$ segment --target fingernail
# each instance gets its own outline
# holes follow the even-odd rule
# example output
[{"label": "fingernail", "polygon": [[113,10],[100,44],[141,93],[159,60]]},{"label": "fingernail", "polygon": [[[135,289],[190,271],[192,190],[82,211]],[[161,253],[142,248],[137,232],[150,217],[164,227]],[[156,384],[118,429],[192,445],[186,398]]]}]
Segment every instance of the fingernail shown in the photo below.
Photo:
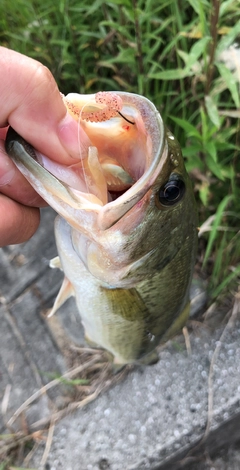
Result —
[{"label": "fingernail", "polygon": [[8,157],[4,158],[1,157],[0,164],[0,186],[4,186],[10,183],[14,177],[16,173],[17,170],[12,161],[7,158]]},{"label": "fingernail", "polygon": [[79,158],[80,154],[82,159],[85,153],[87,154],[88,149],[91,143],[88,137],[84,131],[78,123],[68,114],[67,114],[63,120],[59,124],[57,132],[60,141],[64,147],[73,158]]}]

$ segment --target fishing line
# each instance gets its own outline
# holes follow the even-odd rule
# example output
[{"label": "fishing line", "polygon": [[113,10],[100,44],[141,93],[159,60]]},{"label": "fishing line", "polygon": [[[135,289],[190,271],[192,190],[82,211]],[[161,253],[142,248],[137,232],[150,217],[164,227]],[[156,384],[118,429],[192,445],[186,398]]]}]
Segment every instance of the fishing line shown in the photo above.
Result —
[{"label": "fishing line", "polygon": [[120,111],[116,111],[124,120],[133,125],[135,125],[135,122],[133,122],[126,118]]},{"label": "fishing line", "polygon": [[83,174],[84,179],[87,189],[87,191],[90,195],[90,192],[89,187],[85,170],[83,163],[82,153],[81,148],[80,129],[81,129],[81,120],[85,120],[83,119],[82,118],[82,114],[85,107],[92,104],[91,101],[89,101],[82,107],[79,113],[78,122],[78,141],[80,153],[80,157]]}]

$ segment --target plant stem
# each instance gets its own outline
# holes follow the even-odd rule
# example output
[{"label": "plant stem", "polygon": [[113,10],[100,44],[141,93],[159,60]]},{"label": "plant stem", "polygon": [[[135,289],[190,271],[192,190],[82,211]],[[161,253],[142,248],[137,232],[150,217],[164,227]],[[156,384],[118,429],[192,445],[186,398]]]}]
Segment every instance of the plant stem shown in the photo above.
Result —
[{"label": "plant stem", "polygon": [[214,61],[216,48],[217,44],[218,28],[219,13],[220,5],[220,0],[212,0],[211,5],[212,3],[210,18],[210,34],[212,39],[211,41],[209,53],[209,59],[207,73],[206,81],[205,94],[208,95],[211,85],[213,77],[214,67]]},{"label": "plant stem", "polygon": [[137,53],[138,67],[140,75],[143,76],[144,74],[144,69],[143,58],[142,49],[141,34],[139,22],[138,18],[137,5],[137,0],[132,0],[133,10],[134,14],[135,30],[136,39],[137,47]]}]

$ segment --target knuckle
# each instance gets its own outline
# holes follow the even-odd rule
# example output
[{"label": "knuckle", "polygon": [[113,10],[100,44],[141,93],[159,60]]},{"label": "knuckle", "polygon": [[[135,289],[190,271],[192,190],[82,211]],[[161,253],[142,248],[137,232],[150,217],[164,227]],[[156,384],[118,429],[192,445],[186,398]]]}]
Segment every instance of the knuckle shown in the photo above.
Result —
[{"label": "knuckle", "polygon": [[35,67],[35,79],[41,83],[43,82],[48,83],[54,83],[55,85],[55,81],[52,74],[48,68],[39,62],[36,62]]},{"label": "knuckle", "polygon": [[26,85],[26,94],[30,102],[39,101],[37,102],[45,101],[55,93],[59,90],[52,74],[48,68],[39,62],[33,60],[31,71],[28,78],[28,82]]}]

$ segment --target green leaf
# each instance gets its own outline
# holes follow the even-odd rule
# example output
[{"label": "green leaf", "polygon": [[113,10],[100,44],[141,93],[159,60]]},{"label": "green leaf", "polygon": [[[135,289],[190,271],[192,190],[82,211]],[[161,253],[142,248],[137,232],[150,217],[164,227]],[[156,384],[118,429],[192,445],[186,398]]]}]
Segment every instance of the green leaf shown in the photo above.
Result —
[{"label": "green leaf", "polygon": [[192,47],[189,56],[189,61],[187,64],[188,67],[192,67],[192,66],[205,51],[208,44],[212,37],[206,36],[195,42],[195,43]]},{"label": "green leaf", "polygon": [[198,156],[197,156],[200,151],[202,151],[202,145],[200,144],[198,145],[188,145],[187,147],[183,147],[182,150],[183,157],[190,157],[194,158],[194,161],[197,157],[199,159],[199,163],[202,162]]},{"label": "green leaf", "polygon": [[[224,182],[225,178],[222,171],[222,170],[220,166],[214,159],[210,153],[207,153],[205,157],[205,160],[209,170],[219,179]],[[209,145],[207,145],[206,148],[207,151],[209,149]]]},{"label": "green leaf", "polygon": [[200,141],[202,140],[202,136],[201,135],[194,126],[187,121],[183,119],[178,118],[171,116],[169,116],[171,120],[172,119],[175,122],[182,128],[185,130],[188,137],[192,136],[197,137]]},{"label": "green leaf", "polygon": [[226,83],[226,85],[230,92],[232,96],[232,98],[235,104],[236,108],[240,108],[239,89],[238,91],[239,84],[236,83],[237,80],[234,76],[233,72],[228,69],[225,65],[221,63],[216,63],[217,67],[221,76],[224,80]]},{"label": "green leaf", "polygon": [[219,295],[228,284],[238,276],[240,275],[240,265],[238,265],[234,270],[234,271],[229,274],[215,290],[213,291],[212,296],[215,298],[219,296]]},{"label": "green leaf", "polygon": [[224,1],[222,0],[220,5],[219,16],[220,18],[226,13],[230,6],[230,11],[232,6],[235,2],[235,0],[228,0]]},{"label": "green leaf", "polygon": [[182,153],[184,158],[187,158],[187,161],[185,163],[186,168],[188,172],[189,172],[197,168],[201,171],[205,171],[205,167],[204,163],[199,156],[199,152],[203,149],[198,147],[200,146],[196,146],[192,145],[194,146],[189,146],[182,149]]},{"label": "green leaf", "polygon": [[118,70],[116,66],[115,66],[111,63],[109,61],[105,60],[106,61],[98,61],[97,64],[98,67],[103,67],[112,69],[116,74]]},{"label": "green leaf", "polygon": [[[96,0],[94,3],[90,2],[89,3],[89,7],[86,16],[93,15],[94,12],[97,16],[97,13],[99,9],[101,10],[106,3],[105,0]],[[130,6],[131,8],[130,0],[112,0],[111,3],[114,4],[119,5],[124,5],[129,8]]]},{"label": "green leaf", "polygon": [[[114,4],[122,6],[124,5],[124,6],[129,8],[132,9],[132,4],[130,0],[111,0],[111,3]],[[105,0],[103,3],[106,4]]]},{"label": "green leaf", "polygon": [[135,50],[133,49],[127,48],[129,49],[121,49],[118,54],[114,57],[108,59],[109,63],[125,63],[130,65],[130,63],[132,67],[134,63],[135,65],[136,60],[135,59]]},{"label": "green leaf", "polygon": [[177,50],[177,51],[179,55],[182,59],[184,62],[186,66],[189,60],[189,53],[186,52],[181,50]]},{"label": "green leaf", "polygon": [[90,381],[87,379],[80,379],[82,378],[74,379],[69,379],[62,376],[57,373],[46,373],[46,372],[43,374],[51,378],[59,380],[59,382],[68,385],[88,385]]},{"label": "green leaf", "polygon": [[149,79],[166,80],[178,80],[183,79],[183,78],[192,76],[195,72],[190,70],[186,68],[182,69],[179,69],[165,70],[155,73],[147,75]]},{"label": "green leaf", "polygon": [[211,157],[215,164],[216,162],[217,164],[217,151],[215,143],[212,139],[211,141],[207,142],[204,147],[205,151],[206,149],[207,151],[211,156]]},{"label": "green leaf", "polygon": [[213,124],[219,129],[221,124],[220,121],[218,110],[218,109],[212,98],[208,95],[209,96],[205,96],[205,103],[208,115]]},{"label": "green leaf", "polygon": [[198,16],[200,13],[200,4],[199,0],[188,0],[188,1],[197,14]]},{"label": "green leaf", "polygon": [[237,21],[235,25],[230,29],[229,33],[221,38],[219,42],[216,50],[216,54],[217,56],[222,52],[226,50],[233,44],[236,39],[240,34],[240,21]]},{"label": "green leaf", "polygon": [[206,250],[203,262],[203,266],[205,266],[210,254],[215,240],[217,235],[218,227],[220,224],[221,220],[223,216],[223,211],[224,213],[225,209],[229,203],[233,198],[233,196],[231,195],[226,195],[219,205],[216,214],[209,237],[209,238]]},{"label": "green leaf", "polygon": [[183,69],[185,74],[195,65],[194,70],[195,74],[196,72],[196,64],[198,64],[197,70],[202,68],[199,62],[198,61],[199,57],[206,51],[207,44],[208,44],[211,38],[207,36],[195,42],[195,43],[192,47],[189,53],[184,52],[186,51],[178,50],[178,51],[179,56],[181,57],[185,64],[185,68]]},{"label": "green leaf", "polygon": [[209,188],[209,184],[204,182],[201,186],[199,190],[199,195],[202,202],[205,207],[207,207],[208,203],[209,196],[210,192]]}]

